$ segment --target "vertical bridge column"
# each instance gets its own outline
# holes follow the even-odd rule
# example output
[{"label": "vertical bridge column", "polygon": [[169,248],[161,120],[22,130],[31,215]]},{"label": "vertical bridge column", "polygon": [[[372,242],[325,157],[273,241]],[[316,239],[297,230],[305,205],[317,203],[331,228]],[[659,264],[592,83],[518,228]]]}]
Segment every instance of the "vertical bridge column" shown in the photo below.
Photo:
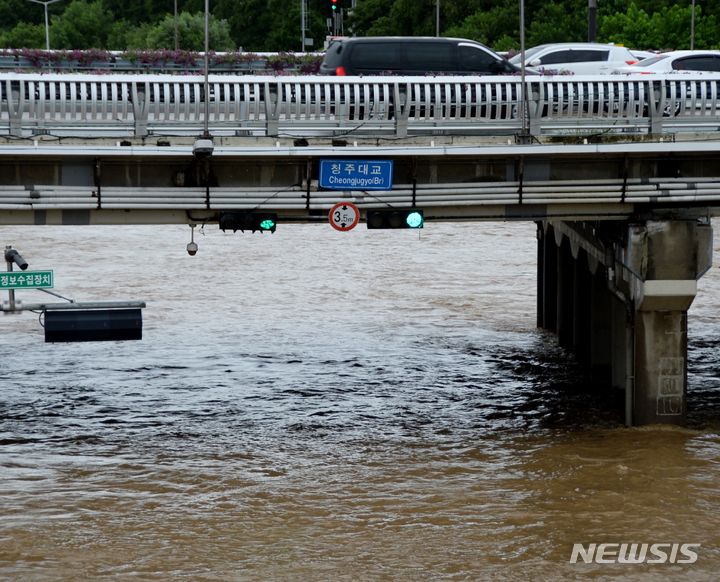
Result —
[{"label": "vertical bridge column", "polygon": [[681,423],[685,420],[687,387],[687,312],[697,292],[697,279],[711,266],[712,232],[710,227],[693,221],[669,221],[652,221],[630,227],[625,253],[627,269],[633,276],[626,278],[635,313],[635,382],[633,416],[635,424],[662,423]]},{"label": "vertical bridge column", "polygon": [[710,224],[689,220],[654,220],[632,225],[616,223],[608,227],[597,224],[556,222],[538,223],[538,326],[556,332],[561,346],[574,351],[580,363],[587,367],[592,383],[624,389],[626,394],[626,424],[672,423],[681,425],[685,421],[687,384],[687,312],[697,292],[697,281],[712,263],[712,230]]}]

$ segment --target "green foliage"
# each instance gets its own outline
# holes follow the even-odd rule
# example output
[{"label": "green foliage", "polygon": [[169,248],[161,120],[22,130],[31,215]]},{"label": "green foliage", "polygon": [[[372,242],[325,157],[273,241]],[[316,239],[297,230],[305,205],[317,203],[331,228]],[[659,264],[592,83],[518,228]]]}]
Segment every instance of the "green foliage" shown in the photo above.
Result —
[{"label": "green foliage", "polygon": [[527,33],[526,38],[526,46],[531,47],[546,43],[569,42],[583,42],[587,40],[587,4],[575,0],[571,2],[550,2],[542,5],[540,9],[532,13],[532,17],[526,24]]},{"label": "green foliage", "polygon": [[[650,14],[632,2],[629,7],[626,14],[616,13],[604,18],[601,25],[600,34],[606,41],[620,43],[637,48],[670,49],[690,49],[690,35],[691,7],[674,5],[662,8],[660,11]],[[696,6],[695,48],[711,48],[718,45],[716,16],[702,17],[700,6]]]},{"label": "green foliage", "polygon": [[518,16],[514,6],[496,6],[488,11],[478,11],[465,18],[461,25],[446,29],[445,34],[451,36],[472,39],[493,47],[497,47],[499,39],[503,39],[504,45],[519,46],[519,29]]},{"label": "green foliage", "polygon": [[[228,20],[230,24],[231,35],[237,44],[245,50],[256,51],[279,51],[288,50],[301,51],[300,8],[300,1],[274,0],[233,0],[229,3],[218,0],[217,15]],[[315,40],[312,48],[316,50],[321,47],[328,31],[325,25],[325,16],[319,7],[319,1],[308,0],[308,12],[306,16],[306,37]],[[322,3],[329,15],[329,1]]]},{"label": "green foliage", "polygon": [[627,14],[617,13],[606,16],[602,21],[599,32],[602,38],[610,42],[621,43],[640,49],[654,47],[654,41],[651,37],[655,34],[650,25],[650,16],[645,10],[641,9],[634,2],[628,7]]},{"label": "green foliage", "polygon": [[[48,6],[51,47],[73,49],[96,47],[116,50],[154,48],[175,49],[174,0],[62,0]],[[241,47],[247,51],[301,51],[300,0],[209,0],[211,49],[221,51]],[[690,48],[690,0],[599,0],[598,5],[598,40],[614,42],[637,48]],[[474,38],[498,50],[519,49],[519,3],[490,0],[440,0],[440,30],[442,35]],[[359,0],[352,14],[344,12],[344,35],[435,35],[437,0]],[[525,0],[526,47],[547,42],[584,41],[587,37],[587,0]],[[7,47],[44,47],[44,7],[24,0],[0,0],[0,45]],[[179,49],[202,50],[204,43],[204,27],[199,23],[203,18],[205,0],[177,0]],[[695,46],[700,49],[719,45],[720,2],[696,3]],[[326,35],[330,34],[326,21],[331,15],[330,0],[307,0],[306,37],[314,40],[311,50],[321,49]],[[338,0],[341,10],[347,11],[352,0]]]},{"label": "green foliage", "polygon": [[435,5],[436,0],[396,0],[389,6],[386,0],[365,0],[358,3],[352,17],[348,19],[348,24],[357,35],[365,36],[374,35],[393,35],[434,36],[436,29],[435,15],[436,15]]},{"label": "green foliage", "polygon": [[352,14],[348,19],[348,24],[355,34],[359,36],[367,36],[371,34],[370,30],[373,26],[383,31],[379,34],[386,34],[385,29],[392,26],[391,19],[388,18],[388,2],[385,0],[364,0],[358,3]]},{"label": "green foliage", "polygon": [[[177,17],[178,49],[204,51],[204,12],[192,14],[182,12]],[[143,48],[175,48],[175,19],[173,15],[168,15],[155,26],[148,28]],[[224,20],[217,20],[211,15],[208,21],[208,42],[210,50],[219,51],[234,51],[235,45],[230,36],[230,28],[228,22]]]},{"label": "green foliage", "polygon": [[[168,14],[173,14],[174,4],[173,0],[102,0],[105,9],[113,14],[117,20],[123,21],[129,26],[133,27],[148,23],[154,23]],[[178,6],[178,13],[184,10],[194,12],[203,10],[202,6],[191,9],[188,5],[188,0],[177,0]],[[211,4],[215,1],[216,0],[211,0]]]},{"label": "green foliage", "polygon": [[46,44],[44,25],[32,24],[25,22],[20,22],[11,30],[0,34],[0,46],[4,48],[45,48]]},{"label": "green foliage", "polygon": [[106,47],[108,36],[112,27],[113,15],[104,8],[101,0],[89,3],[84,0],[73,0],[61,15],[52,17],[50,29],[50,39],[51,47],[55,49],[84,49]]},{"label": "green foliage", "polygon": [[145,48],[145,42],[152,27],[151,23],[133,27],[126,21],[118,21],[114,23],[108,36],[108,48],[112,50],[121,50]]}]

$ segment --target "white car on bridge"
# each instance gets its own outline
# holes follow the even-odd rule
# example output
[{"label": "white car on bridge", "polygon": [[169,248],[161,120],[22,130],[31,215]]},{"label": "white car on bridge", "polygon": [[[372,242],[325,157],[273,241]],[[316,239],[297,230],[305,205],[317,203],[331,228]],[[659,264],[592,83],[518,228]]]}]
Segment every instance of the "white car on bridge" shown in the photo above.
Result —
[{"label": "white car on bridge", "polygon": [[[564,74],[609,74],[618,68],[636,63],[639,59],[627,48],[611,44],[591,43],[556,43],[536,46],[525,51],[525,65],[545,74],[551,73]],[[519,68],[522,62],[521,53],[511,57],[510,62]]]},{"label": "white car on bridge", "polygon": [[653,74],[695,72],[720,72],[720,50],[680,50],[657,54],[632,65],[616,68],[615,73],[632,74]]}]

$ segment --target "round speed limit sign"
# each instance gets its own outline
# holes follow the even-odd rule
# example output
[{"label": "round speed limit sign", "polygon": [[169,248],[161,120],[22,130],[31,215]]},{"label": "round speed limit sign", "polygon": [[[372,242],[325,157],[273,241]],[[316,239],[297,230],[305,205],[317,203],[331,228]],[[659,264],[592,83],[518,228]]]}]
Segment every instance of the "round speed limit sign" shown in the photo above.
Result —
[{"label": "round speed limit sign", "polygon": [[360,217],[360,212],[357,206],[351,202],[343,201],[334,205],[329,212],[329,221],[332,227],[339,231],[348,231],[352,229],[358,224]]}]

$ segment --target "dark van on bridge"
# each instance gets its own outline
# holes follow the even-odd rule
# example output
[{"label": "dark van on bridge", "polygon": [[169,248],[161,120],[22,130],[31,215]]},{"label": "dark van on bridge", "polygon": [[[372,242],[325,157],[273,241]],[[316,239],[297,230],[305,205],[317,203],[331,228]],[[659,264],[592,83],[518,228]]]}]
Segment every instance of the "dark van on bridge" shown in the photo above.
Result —
[{"label": "dark van on bridge", "polygon": [[513,74],[521,70],[487,47],[475,41],[457,38],[427,37],[352,37],[334,40],[328,48],[320,68],[320,74],[329,75],[495,75]]}]

